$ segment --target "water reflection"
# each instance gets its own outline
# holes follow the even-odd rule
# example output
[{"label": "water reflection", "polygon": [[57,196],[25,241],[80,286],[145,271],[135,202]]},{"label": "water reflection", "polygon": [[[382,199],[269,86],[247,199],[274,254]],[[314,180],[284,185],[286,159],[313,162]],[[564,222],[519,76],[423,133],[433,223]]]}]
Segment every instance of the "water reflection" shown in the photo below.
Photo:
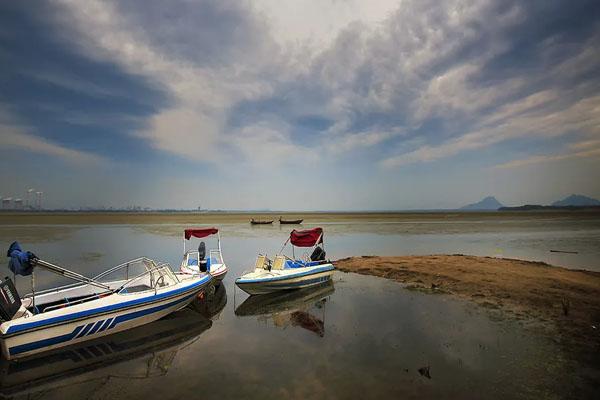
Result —
[{"label": "water reflection", "polygon": [[215,291],[195,300],[190,306],[149,324],[101,338],[62,349],[15,361],[0,360],[0,394],[4,396],[43,394],[56,390],[65,390],[77,386],[80,392],[82,385],[93,391],[115,379],[143,379],[166,375],[178,354],[199,339],[201,334],[212,327],[212,319],[216,319],[225,306],[227,299],[225,285],[220,285]]},{"label": "water reflection", "polygon": [[303,328],[321,337],[325,336],[325,308],[328,297],[332,295],[335,289],[331,281],[319,286],[292,291],[259,295],[249,297],[235,309],[235,315],[240,316],[257,316],[259,320],[264,321],[271,320],[275,326],[282,328],[290,326]]}]

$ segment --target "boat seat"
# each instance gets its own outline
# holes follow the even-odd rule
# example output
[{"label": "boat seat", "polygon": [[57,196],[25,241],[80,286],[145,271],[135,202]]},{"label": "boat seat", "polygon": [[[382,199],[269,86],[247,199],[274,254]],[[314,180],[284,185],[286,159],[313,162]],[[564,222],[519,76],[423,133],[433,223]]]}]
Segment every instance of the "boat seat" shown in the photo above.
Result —
[{"label": "boat seat", "polygon": [[265,269],[266,256],[264,255],[259,255],[257,258],[255,266],[255,269]]},{"label": "boat seat", "polygon": [[284,256],[276,256],[274,261],[273,263],[272,270],[279,270],[284,269],[285,264],[286,260]]},{"label": "boat seat", "polygon": [[197,266],[198,264],[198,260],[194,259],[189,259],[188,257],[188,260],[187,265],[190,266]]}]

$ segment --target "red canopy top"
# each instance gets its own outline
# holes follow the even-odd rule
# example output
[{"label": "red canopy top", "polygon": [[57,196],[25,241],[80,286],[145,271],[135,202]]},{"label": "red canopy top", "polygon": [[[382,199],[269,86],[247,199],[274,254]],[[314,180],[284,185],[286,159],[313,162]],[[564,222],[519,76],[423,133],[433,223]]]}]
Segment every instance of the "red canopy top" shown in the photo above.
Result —
[{"label": "red canopy top", "polygon": [[184,234],[185,239],[188,240],[192,237],[201,238],[211,235],[218,233],[218,229],[213,227],[212,228],[190,229],[185,229]]},{"label": "red canopy top", "polygon": [[323,243],[323,232],[322,228],[319,227],[308,230],[303,230],[301,231],[293,230],[290,235],[290,239],[291,243],[295,246],[302,247],[311,247],[318,243]]}]

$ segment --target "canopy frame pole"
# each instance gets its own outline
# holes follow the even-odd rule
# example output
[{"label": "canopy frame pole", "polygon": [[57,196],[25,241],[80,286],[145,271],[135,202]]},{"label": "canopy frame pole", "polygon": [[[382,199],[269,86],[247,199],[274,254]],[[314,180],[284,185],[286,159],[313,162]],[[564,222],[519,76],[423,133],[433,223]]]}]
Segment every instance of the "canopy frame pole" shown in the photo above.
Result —
[{"label": "canopy frame pole", "polygon": [[225,264],[224,263],[224,262],[222,254],[221,243],[220,237],[220,233],[218,230],[217,235],[217,240],[219,253],[221,261],[221,263]]},{"label": "canopy frame pole", "polygon": [[[276,255],[276,256],[281,254],[283,250],[287,244],[290,240],[291,239],[291,235],[290,235],[283,245],[279,252]],[[292,244],[292,248],[294,247]]]},{"label": "canopy frame pole", "polygon": [[323,250],[325,249],[324,244],[324,240],[323,242],[322,239],[323,237],[323,233],[321,233],[314,245],[313,248],[316,248],[319,244],[320,241],[322,241],[322,242]]},{"label": "canopy frame pole", "polygon": [[108,285],[99,282],[95,280],[76,273],[59,266],[40,259],[35,259],[34,264],[35,266],[39,266],[49,271],[67,278],[101,288],[107,290],[112,291],[112,288]]},{"label": "canopy frame pole", "polygon": [[34,315],[36,313],[35,294],[35,272],[36,271],[32,270],[31,278],[32,294],[32,307]]}]

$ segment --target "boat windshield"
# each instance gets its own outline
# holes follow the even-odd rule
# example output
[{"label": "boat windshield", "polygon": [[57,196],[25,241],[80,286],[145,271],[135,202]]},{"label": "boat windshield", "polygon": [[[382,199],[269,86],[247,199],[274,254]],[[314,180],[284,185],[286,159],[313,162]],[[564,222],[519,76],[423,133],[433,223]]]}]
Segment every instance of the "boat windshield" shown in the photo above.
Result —
[{"label": "boat windshield", "polygon": [[149,269],[143,273],[129,280],[121,287],[120,294],[129,294],[152,290],[156,291],[162,288],[170,286],[178,283],[178,279],[172,271],[168,264],[159,264],[153,268]]},{"label": "boat windshield", "polygon": [[[146,290],[152,290],[177,283],[178,279],[168,264],[162,263],[157,264],[156,262],[150,259],[142,257],[137,259],[132,260],[117,266],[93,278],[98,281],[107,283],[112,287],[121,288],[121,293],[130,293],[134,291],[133,287],[137,287],[137,291]],[[127,287],[128,290],[124,291]]]}]

